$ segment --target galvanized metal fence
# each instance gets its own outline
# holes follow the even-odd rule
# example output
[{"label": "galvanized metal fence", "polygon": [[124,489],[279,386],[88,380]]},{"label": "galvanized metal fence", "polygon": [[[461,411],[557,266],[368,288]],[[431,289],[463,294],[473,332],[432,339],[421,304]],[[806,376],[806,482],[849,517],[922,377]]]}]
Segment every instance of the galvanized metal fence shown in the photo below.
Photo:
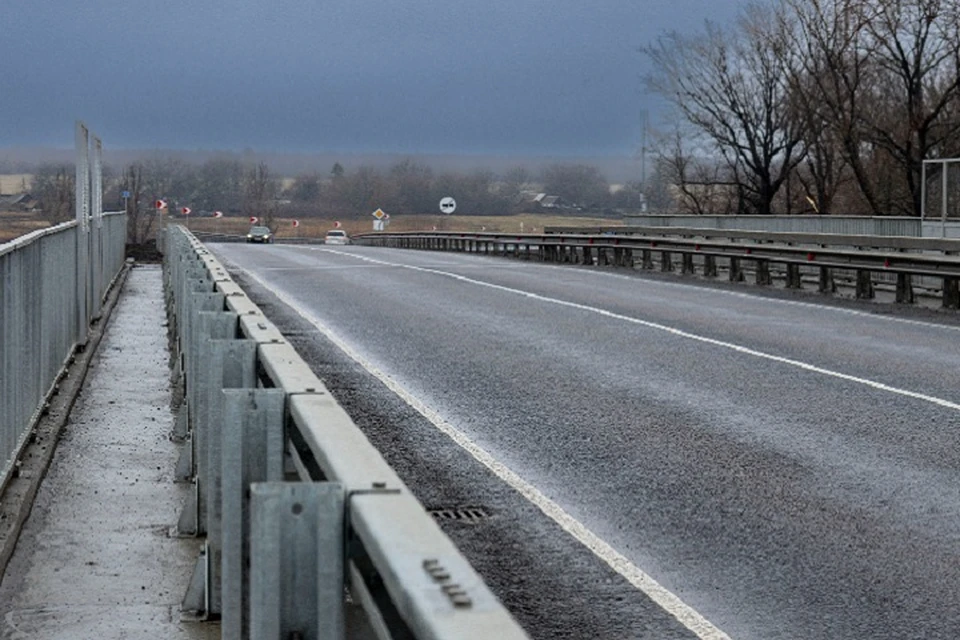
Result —
[{"label": "galvanized metal fence", "polygon": [[76,221],[28,234],[0,246],[0,458],[2,465],[0,488],[4,487],[17,466],[17,458],[48,398],[78,346],[84,345],[91,321],[99,316],[101,303],[113,281],[123,266],[127,215],[121,212],[98,217],[99,222],[85,228]]},{"label": "galvanized metal fence", "polygon": [[527,637],[469,564],[282,335],[232,279],[212,254],[183,227],[170,225],[166,230],[165,281],[175,375],[183,384],[183,400],[173,434],[185,442],[175,476],[193,489],[177,525],[181,536],[205,536],[205,544],[181,607],[203,619],[220,619],[223,638],[344,639],[346,631],[346,594],[365,614],[364,637],[499,640],[513,640]]}]

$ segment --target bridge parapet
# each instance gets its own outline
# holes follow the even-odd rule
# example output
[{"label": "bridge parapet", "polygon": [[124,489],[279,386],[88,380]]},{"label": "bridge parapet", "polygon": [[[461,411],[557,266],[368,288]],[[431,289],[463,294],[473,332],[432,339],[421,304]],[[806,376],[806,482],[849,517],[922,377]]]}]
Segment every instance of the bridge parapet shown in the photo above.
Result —
[{"label": "bridge parapet", "polygon": [[277,329],[239,287],[205,246],[182,227],[172,226],[166,230],[165,279],[175,374],[184,382],[184,401],[174,433],[186,440],[177,473],[195,488],[177,525],[182,535],[206,536],[205,546],[182,606],[202,619],[221,619],[224,638],[344,638],[345,592],[364,609],[370,632],[378,637],[509,639],[527,637],[467,561]]}]

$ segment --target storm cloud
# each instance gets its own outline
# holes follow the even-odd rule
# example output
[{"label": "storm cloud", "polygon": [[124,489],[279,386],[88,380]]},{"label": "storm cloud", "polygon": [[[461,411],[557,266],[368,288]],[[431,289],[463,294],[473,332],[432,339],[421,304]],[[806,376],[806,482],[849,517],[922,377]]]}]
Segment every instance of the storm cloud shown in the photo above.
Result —
[{"label": "storm cloud", "polygon": [[636,150],[640,137],[640,113],[657,106],[643,88],[644,57],[636,50],[666,30],[691,31],[708,18],[724,21],[735,15],[737,0],[484,0],[338,0],[215,0],[5,0],[0,11],[0,145],[70,145],[73,120],[83,119],[114,148],[253,149],[293,152],[477,153],[622,154]]}]

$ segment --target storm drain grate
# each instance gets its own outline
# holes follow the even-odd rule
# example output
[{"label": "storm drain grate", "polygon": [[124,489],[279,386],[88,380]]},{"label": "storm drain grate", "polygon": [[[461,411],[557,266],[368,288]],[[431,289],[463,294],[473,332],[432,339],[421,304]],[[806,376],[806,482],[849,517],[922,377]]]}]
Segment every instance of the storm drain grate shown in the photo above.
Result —
[{"label": "storm drain grate", "polygon": [[434,508],[426,510],[436,521],[454,521],[470,523],[475,523],[490,517],[490,511],[483,507],[466,507],[462,508]]}]

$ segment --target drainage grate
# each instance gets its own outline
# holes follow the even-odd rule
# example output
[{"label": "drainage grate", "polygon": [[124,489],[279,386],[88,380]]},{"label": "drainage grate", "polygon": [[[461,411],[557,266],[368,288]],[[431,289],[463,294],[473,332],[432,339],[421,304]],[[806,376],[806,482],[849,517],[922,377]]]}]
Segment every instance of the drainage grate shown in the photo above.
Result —
[{"label": "drainage grate", "polygon": [[463,508],[435,508],[427,509],[427,511],[436,521],[454,521],[470,523],[475,523],[490,517],[490,511],[483,507],[465,507]]}]

